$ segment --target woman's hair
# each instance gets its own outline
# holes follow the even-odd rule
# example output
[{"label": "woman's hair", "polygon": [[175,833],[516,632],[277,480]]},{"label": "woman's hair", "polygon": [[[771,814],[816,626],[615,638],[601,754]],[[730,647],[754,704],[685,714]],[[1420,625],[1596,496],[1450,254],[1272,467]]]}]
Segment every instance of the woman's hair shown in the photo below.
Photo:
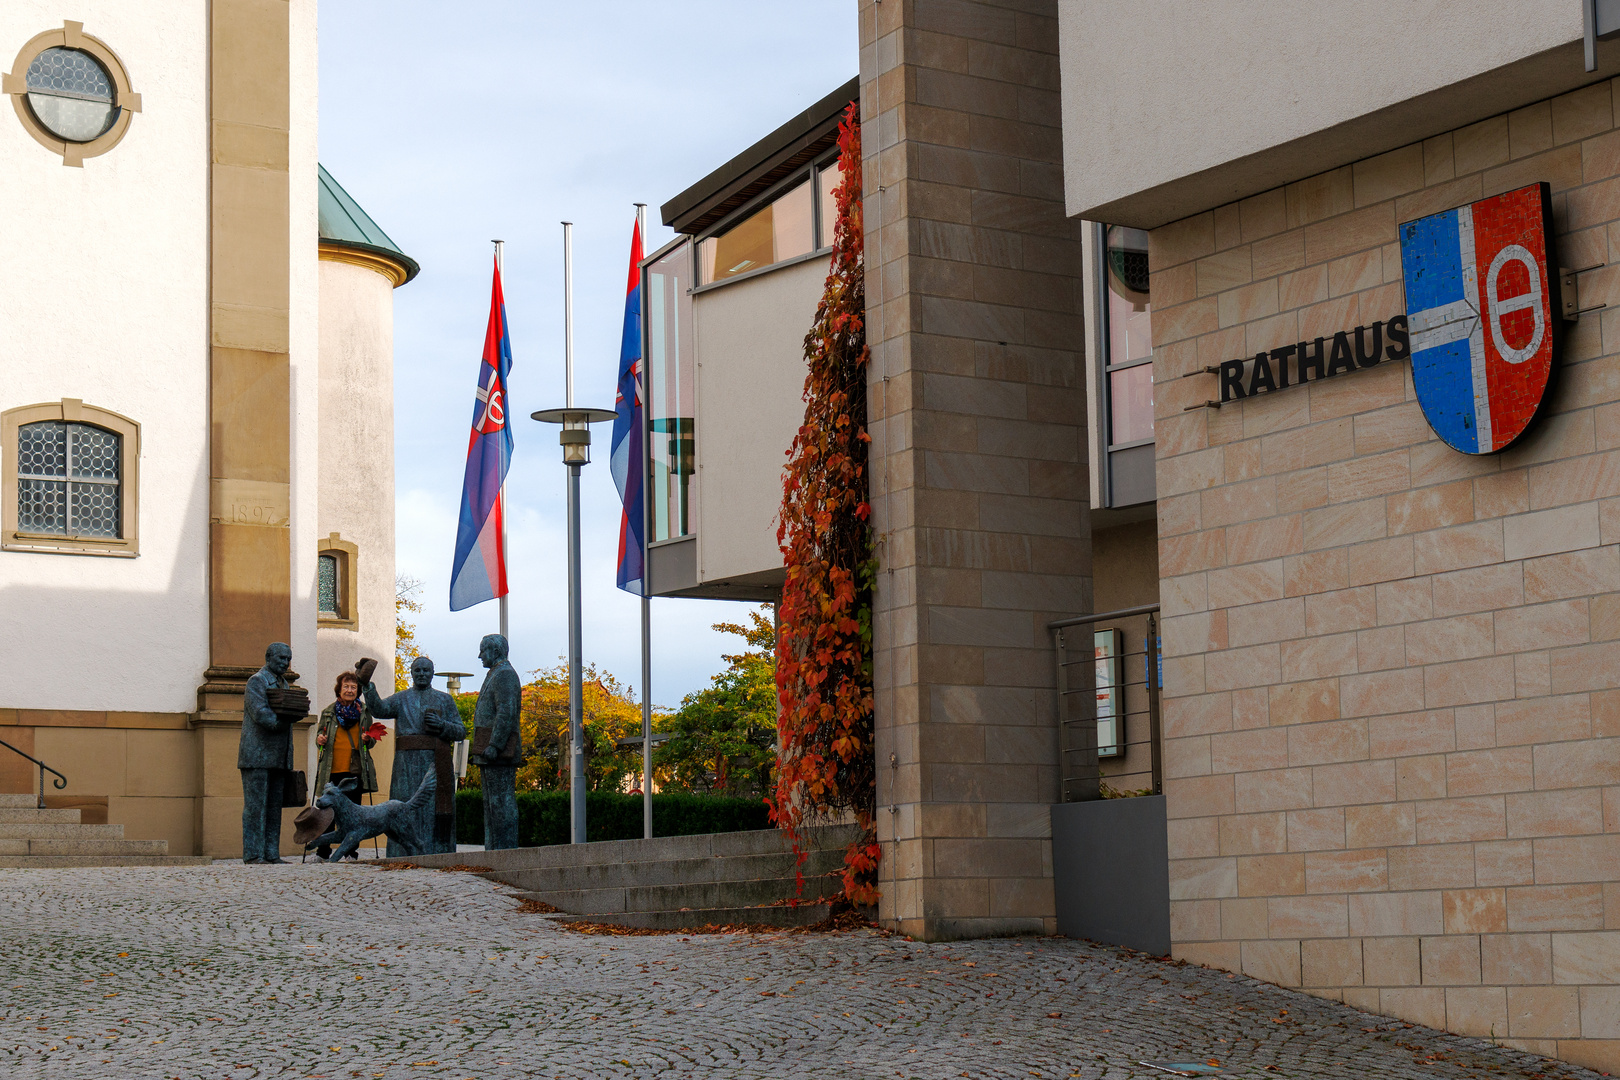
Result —
[{"label": "woman's hair", "polygon": [[333,692],[336,699],[341,700],[342,694],[342,687],[345,681],[351,681],[355,683],[357,690],[361,689],[358,677],[354,671],[343,671],[337,677],[334,683],[334,687]]}]

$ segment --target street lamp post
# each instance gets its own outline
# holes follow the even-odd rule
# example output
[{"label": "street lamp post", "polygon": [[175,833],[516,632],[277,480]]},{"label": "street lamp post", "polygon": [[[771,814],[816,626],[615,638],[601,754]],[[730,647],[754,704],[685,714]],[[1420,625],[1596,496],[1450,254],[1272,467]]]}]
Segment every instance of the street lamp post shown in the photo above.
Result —
[{"label": "street lamp post", "polygon": [[568,472],[567,528],[569,647],[569,727],[571,751],[571,815],[573,844],[587,842],[586,790],[583,731],[580,556],[580,469],[590,461],[590,423],[614,420],[614,410],[581,408],[574,406],[571,223],[563,221],[565,309],[565,408],[535,411],[532,420],[561,425],[559,438]]},{"label": "street lamp post", "polygon": [[[464,739],[455,743],[453,754],[454,772],[458,780],[466,777],[468,759],[469,741]],[[446,678],[447,692],[453,697],[461,692],[461,678],[471,677],[472,673],[455,671],[436,672],[436,677]]]}]

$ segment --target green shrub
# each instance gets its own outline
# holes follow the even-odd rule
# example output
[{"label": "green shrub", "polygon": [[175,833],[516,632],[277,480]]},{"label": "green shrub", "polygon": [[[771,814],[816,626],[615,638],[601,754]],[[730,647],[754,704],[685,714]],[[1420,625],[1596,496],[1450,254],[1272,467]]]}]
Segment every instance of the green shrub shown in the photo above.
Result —
[{"label": "green shrub", "polygon": [[[771,828],[767,807],[761,799],[667,793],[653,795],[654,836],[673,836],[764,829]],[[568,792],[522,791],[517,794],[520,846],[539,846],[568,843],[571,837]],[[587,792],[587,820],[589,841],[643,838],[643,796],[604,792]],[[477,788],[457,791],[457,842],[464,844],[483,844],[484,835],[482,794]]]}]

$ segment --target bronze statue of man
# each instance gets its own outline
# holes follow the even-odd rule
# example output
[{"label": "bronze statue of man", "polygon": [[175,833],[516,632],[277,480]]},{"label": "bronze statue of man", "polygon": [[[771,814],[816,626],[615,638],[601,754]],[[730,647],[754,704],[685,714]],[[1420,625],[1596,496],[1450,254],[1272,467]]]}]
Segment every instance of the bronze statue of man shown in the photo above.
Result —
[{"label": "bronze statue of man", "polygon": [[371,715],[395,720],[395,753],[389,798],[407,803],[430,771],[436,774],[435,802],[422,808],[417,836],[433,838],[427,851],[408,850],[389,832],[388,857],[455,851],[455,800],[454,743],[467,737],[453,697],[433,687],[434,665],[428,657],[417,657],[411,665],[412,686],[383,700],[369,681],[365,687],[366,701]]},{"label": "bronze statue of man", "polygon": [[508,660],[508,641],[501,634],[490,634],[481,639],[479,656],[488,673],[479,691],[474,718],[474,733],[469,760],[480,767],[485,819],[485,846],[487,850],[518,847],[518,819],[515,798],[515,772],[522,759],[519,719],[521,704],[521,681]]},{"label": "bronze statue of man", "polygon": [[269,690],[287,688],[292,655],[289,645],[277,642],[267,647],[264,666],[247,680],[244,695],[244,716],[239,745],[238,766],[242,779],[244,800],[243,821],[243,862],[249,864],[282,863],[279,853],[284,784],[295,763],[290,732],[297,718],[277,713],[269,704]]}]

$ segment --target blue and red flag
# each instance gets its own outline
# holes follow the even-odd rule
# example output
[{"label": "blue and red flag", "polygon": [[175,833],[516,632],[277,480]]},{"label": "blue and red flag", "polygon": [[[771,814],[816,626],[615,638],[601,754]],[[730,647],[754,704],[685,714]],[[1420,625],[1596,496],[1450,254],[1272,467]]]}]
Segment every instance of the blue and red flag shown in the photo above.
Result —
[{"label": "blue and red flag", "polygon": [[1410,334],[1414,389],[1421,408],[1434,431],[1453,448],[1468,454],[1491,454],[1507,448],[1525,432],[1545,404],[1556,367],[1560,327],[1556,266],[1548,258],[1551,229],[1550,187],[1542,182],[1402,224],[1399,231]]},{"label": "blue and red flag", "polygon": [[644,533],[644,402],[642,374],[640,265],[643,255],[639,221],[633,230],[616,399],[616,415],[612,433],[610,467],[623,503],[617,565],[617,586],[636,595],[643,594],[645,542]]},{"label": "blue and red flag", "polygon": [[494,272],[491,306],[481,362],[469,443],[450,590],[450,610],[459,610],[508,594],[504,544],[502,487],[512,454],[513,440],[507,417],[507,381],[512,363],[511,348],[498,263]]}]

